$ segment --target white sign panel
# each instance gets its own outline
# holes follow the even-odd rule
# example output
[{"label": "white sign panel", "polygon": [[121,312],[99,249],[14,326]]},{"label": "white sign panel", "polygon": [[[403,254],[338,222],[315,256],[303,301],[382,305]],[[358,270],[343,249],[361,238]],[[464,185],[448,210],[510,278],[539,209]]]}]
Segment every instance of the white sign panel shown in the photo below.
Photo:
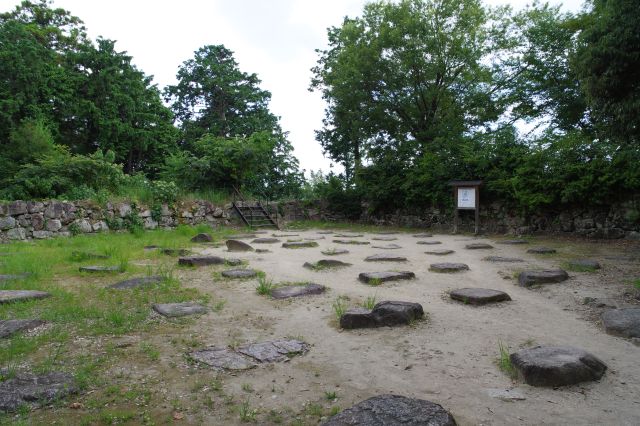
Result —
[{"label": "white sign panel", "polygon": [[458,193],[457,208],[466,208],[475,209],[476,206],[475,201],[475,192],[476,192],[474,187],[458,187]]}]

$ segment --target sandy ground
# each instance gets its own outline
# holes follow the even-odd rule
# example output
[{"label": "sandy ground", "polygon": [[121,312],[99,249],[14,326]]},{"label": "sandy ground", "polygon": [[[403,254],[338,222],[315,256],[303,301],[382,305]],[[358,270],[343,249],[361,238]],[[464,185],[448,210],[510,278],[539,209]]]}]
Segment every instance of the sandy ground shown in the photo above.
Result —
[{"label": "sandy ground", "polygon": [[[604,260],[605,255],[630,255],[628,246],[623,253],[616,247],[557,241],[545,242],[558,248],[559,254],[542,256],[525,253],[528,246],[498,245],[493,239],[448,235],[433,236],[443,244],[430,246],[416,244],[420,239],[404,233],[395,234],[396,241],[372,241],[376,234],[366,233],[359,239],[382,245],[394,243],[403,247],[396,250],[384,250],[365,245],[344,245],[332,243],[333,235],[325,235],[316,248],[286,249],[279,244],[253,246],[271,249],[271,253],[227,253],[225,247],[207,248],[202,252],[247,260],[251,268],[263,271],[275,282],[310,281],[329,287],[326,294],[278,302],[255,293],[256,281],[221,281],[213,278],[212,267],[177,272],[183,283],[227,301],[222,311],[202,316],[181,335],[205,345],[223,346],[293,336],[303,339],[312,346],[309,352],[286,363],[263,366],[250,371],[222,375],[228,394],[242,395],[241,384],[252,384],[251,404],[263,413],[271,410],[300,413],[308,402],[322,403],[325,391],[337,391],[337,404],[344,409],[366,398],[386,392],[435,401],[450,411],[460,425],[543,424],[640,425],[640,348],[629,341],[605,334],[597,320],[600,310],[583,304],[584,297],[595,297],[611,306],[623,307],[633,302],[619,276],[630,273],[638,275],[638,265],[624,260]],[[537,388],[512,381],[496,367],[499,340],[513,351],[530,344],[571,345],[587,349],[610,367],[601,381],[556,389]],[[332,304],[337,296],[347,296],[354,306],[375,295],[377,301],[392,300],[419,302],[429,318],[412,326],[343,332],[336,325]],[[558,267],[563,260],[579,257],[586,253],[603,263],[603,270],[593,273],[570,273],[569,281],[532,290],[518,287],[514,274],[524,269]],[[514,301],[492,306],[476,307],[448,300],[447,291],[462,287],[483,287],[507,291]],[[180,361],[164,379],[180,399],[180,384],[207,373],[205,368],[185,364],[177,354],[161,356],[160,365]],[[416,273],[416,279],[372,287],[357,281],[358,272],[408,269]],[[353,264],[345,269],[314,271],[303,268],[303,262],[329,258],[320,252],[329,248],[346,248],[351,253],[332,257]],[[230,424],[238,422],[237,417],[215,408],[202,417],[184,419],[191,423]],[[430,273],[429,264],[444,261],[467,263],[471,270],[454,274]],[[514,389],[527,399],[510,403],[489,396],[489,389]],[[406,256],[408,262],[364,262],[365,256],[383,252]],[[526,263],[493,263],[480,260],[487,255],[514,256],[526,259]],[[468,250],[463,247],[471,241],[493,243],[492,250]],[[286,232],[300,236],[280,239],[315,238],[323,236],[311,230]],[[455,249],[455,253],[444,257],[424,254],[429,249]],[[319,420],[307,417],[310,425]]]}]

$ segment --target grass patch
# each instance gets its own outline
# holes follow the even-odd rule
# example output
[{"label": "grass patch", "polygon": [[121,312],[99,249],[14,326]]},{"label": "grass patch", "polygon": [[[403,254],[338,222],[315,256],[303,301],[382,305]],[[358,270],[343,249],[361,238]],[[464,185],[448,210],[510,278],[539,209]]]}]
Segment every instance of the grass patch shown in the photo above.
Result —
[{"label": "grass patch", "polygon": [[335,316],[339,323],[341,317],[345,313],[348,308],[348,298],[345,296],[338,296],[332,304],[332,308],[334,312]]},{"label": "grass patch", "polygon": [[596,270],[598,269],[587,265],[582,265],[570,262],[563,262],[561,265],[562,269],[564,269],[568,271],[577,272],[586,272],[590,273],[598,271]]},{"label": "grass patch", "polygon": [[374,296],[368,296],[365,300],[361,305],[363,307],[367,309],[372,310],[376,304],[376,295],[372,295]]},{"label": "grass patch", "polygon": [[499,341],[498,343],[499,353],[499,357],[497,361],[499,369],[505,373],[514,381],[517,377],[517,372],[511,361],[509,352],[508,348],[503,343]]}]

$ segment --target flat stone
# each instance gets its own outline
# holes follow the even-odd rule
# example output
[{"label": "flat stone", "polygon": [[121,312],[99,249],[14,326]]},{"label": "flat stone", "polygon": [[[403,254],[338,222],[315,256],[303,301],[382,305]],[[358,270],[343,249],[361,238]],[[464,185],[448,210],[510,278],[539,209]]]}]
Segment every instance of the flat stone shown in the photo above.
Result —
[{"label": "flat stone", "polygon": [[511,240],[502,240],[497,242],[498,244],[513,245],[518,245],[529,244],[529,241],[522,239],[513,239]]},{"label": "flat stone", "polygon": [[518,278],[519,285],[523,287],[529,287],[538,284],[558,283],[568,279],[568,275],[566,271],[559,269],[554,270],[528,271],[521,272]]},{"label": "flat stone", "polygon": [[418,238],[429,238],[433,237],[433,234],[429,233],[421,233],[417,234],[414,234],[413,237]]},{"label": "flat stone", "polygon": [[96,253],[86,252],[76,251],[72,251],[71,255],[73,259],[83,260],[96,259],[109,259],[110,257],[111,256]]},{"label": "flat stone", "polygon": [[333,259],[321,259],[314,264],[307,262],[304,263],[303,268],[311,269],[336,268],[351,266],[352,264]]},{"label": "flat stone", "polygon": [[226,370],[238,371],[239,370],[247,370],[256,367],[257,363],[250,358],[234,351],[229,348],[219,348],[213,347],[192,352],[188,354],[192,359],[210,366],[219,371]]},{"label": "flat stone", "polygon": [[382,245],[384,246],[376,245],[372,245],[372,248],[383,249],[401,249],[402,247],[396,244],[391,243],[393,244]]},{"label": "flat stone", "polygon": [[286,242],[282,244],[282,247],[291,249],[304,248],[318,247],[318,243],[314,241],[301,241],[299,242]]},{"label": "flat stone", "polygon": [[362,234],[355,234],[347,233],[343,233],[341,234],[335,234],[334,236],[338,238],[359,238],[365,236]]},{"label": "flat stone", "polygon": [[339,244],[358,245],[367,245],[371,243],[368,241],[349,240],[341,239],[334,239],[333,242]]},{"label": "flat stone", "polygon": [[225,265],[230,266],[239,266],[243,264],[243,260],[242,259],[232,258],[228,258],[230,259],[225,259]]},{"label": "flat stone", "polygon": [[310,238],[304,238],[305,241],[316,241],[323,240],[326,238],[324,237],[312,237]]},{"label": "flat stone", "polygon": [[435,245],[442,244],[442,242],[433,240],[435,241],[420,241],[416,242],[416,244],[423,245]]},{"label": "flat stone", "polygon": [[603,325],[607,333],[612,335],[629,338],[640,338],[640,308],[626,308],[622,309],[613,309],[605,311],[602,316]]},{"label": "flat stone", "polygon": [[375,319],[378,326],[388,326],[405,325],[424,316],[424,311],[422,306],[418,303],[398,301],[384,301],[376,304],[372,310],[372,314]]},{"label": "flat stone", "polygon": [[370,398],[340,412],[326,421],[322,426],[338,426],[355,425],[378,426],[398,426],[402,425],[413,426],[455,426],[456,422],[449,412],[440,405],[430,401],[405,397],[403,396],[386,394]]},{"label": "flat stone", "polygon": [[179,258],[178,263],[179,265],[192,266],[197,266],[218,265],[226,263],[223,258],[216,256],[188,256]]},{"label": "flat stone", "polygon": [[475,250],[478,249],[491,249],[494,247],[489,244],[485,243],[470,243],[472,244],[468,244],[464,247],[467,249]]},{"label": "flat stone", "polygon": [[[45,374],[37,375],[26,373],[17,373],[12,377],[4,381],[0,382],[0,411],[9,412],[17,411],[22,405],[40,406],[44,406],[79,391],[71,374],[59,372],[51,372]],[[6,370],[1,373],[6,374]]]},{"label": "flat stone", "polygon": [[348,250],[342,249],[335,249],[331,250],[325,250],[321,252],[322,254],[327,255],[335,255],[348,254],[349,252]]},{"label": "flat stone", "polygon": [[108,266],[94,265],[91,265],[87,266],[83,266],[79,267],[79,271],[81,272],[94,273],[103,273],[107,272],[111,273],[116,272],[121,272],[119,266]]},{"label": "flat stone", "polygon": [[524,260],[519,258],[508,257],[494,256],[487,256],[482,259],[482,260],[492,262],[498,262],[511,263],[524,262]]},{"label": "flat stone", "polygon": [[403,262],[407,261],[407,258],[403,256],[384,253],[380,253],[378,254],[372,255],[365,258],[364,260],[370,262],[383,262],[387,261],[392,262]]},{"label": "flat stone", "polygon": [[237,279],[252,278],[256,276],[257,272],[251,269],[234,269],[222,271],[221,276],[228,278]]},{"label": "flat stone", "polygon": [[266,234],[269,232],[265,230],[256,230],[258,231],[254,231],[253,234]]},{"label": "flat stone", "polygon": [[165,278],[161,276],[146,276],[144,277],[139,277],[126,280],[113,284],[108,286],[108,288],[119,289],[127,289],[152,286],[161,283]]},{"label": "flat stone", "polygon": [[257,238],[252,241],[253,244],[271,244],[278,243],[282,240],[280,240],[276,238]]},{"label": "flat stone", "polygon": [[370,283],[391,281],[402,280],[406,280],[415,278],[415,274],[413,272],[405,271],[385,271],[381,272],[377,272],[359,273],[359,280],[365,283]]},{"label": "flat stone", "polygon": [[464,271],[469,269],[468,265],[461,263],[455,263],[446,262],[442,263],[437,263],[431,264],[429,270],[433,272],[446,273],[459,272]]},{"label": "flat stone", "polygon": [[11,320],[0,320],[0,338],[5,338],[10,336],[18,332],[30,330],[38,327],[46,323],[45,321],[37,319],[13,319]]},{"label": "flat stone", "polygon": [[0,290],[0,304],[21,301],[29,300],[46,298],[51,296],[51,294],[47,292],[30,290]]},{"label": "flat stone", "polygon": [[186,249],[180,249],[164,248],[160,251],[164,254],[172,256],[187,256],[192,253],[191,252],[190,250]]},{"label": "flat stone", "polygon": [[183,302],[181,303],[155,304],[152,306],[155,311],[160,314],[166,317],[181,317],[190,315],[203,314],[207,312],[207,308],[200,304],[193,302]]},{"label": "flat stone", "polygon": [[262,232],[257,232],[253,233],[249,233],[235,234],[228,236],[229,239],[237,240],[242,239],[256,238],[258,236],[255,234],[264,233]]},{"label": "flat stone", "polygon": [[395,237],[373,237],[372,240],[381,241],[394,241],[398,239]]},{"label": "flat stone", "polygon": [[233,252],[240,252],[253,251],[254,249],[248,244],[238,240],[236,240],[231,239],[226,241],[226,244],[228,251]]},{"label": "flat stone", "polygon": [[600,263],[594,260],[588,259],[577,259],[579,260],[574,260],[569,262],[570,266],[575,268],[594,269],[601,269],[601,267]]},{"label": "flat stone", "polygon": [[340,316],[340,327],[344,329],[371,328],[377,327],[377,323],[375,318],[372,314],[372,310],[360,307],[349,309]]},{"label": "flat stone", "polygon": [[282,238],[291,237],[296,237],[300,235],[298,234],[275,234],[275,233],[271,236],[278,238],[278,237]]},{"label": "flat stone", "polygon": [[200,233],[192,238],[191,237],[191,242],[200,243],[208,242],[212,242],[213,240],[212,236],[210,234],[206,233]]},{"label": "flat stone", "polygon": [[299,297],[309,295],[316,295],[325,292],[326,287],[321,285],[312,283],[309,283],[305,285],[301,285],[285,286],[276,288],[271,291],[271,297],[275,299],[283,299],[295,297]]},{"label": "flat stone", "polygon": [[556,250],[551,248],[545,247],[534,247],[536,248],[531,248],[527,250],[527,253],[536,254],[552,254],[557,252]]},{"label": "flat stone", "polygon": [[269,363],[280,362],[288,360],[291,356],[304,354],[309,350],[309,346],[304,342],[297,340],[290,339],[292,340],[282,339],[284,340],[277,340],[240,346],[237,350],[237,352],[248,356],[261,363]]},{"label": "flat stone", "polygon": [[32,275],[29,273],[22,273],[20,274],[0,274],[0,283],[8,281],[12,281],[24,279],[25,279]]},{"label": "flat stone", "polygon": [[452,299],[464,302],[465,304],[478,305],[485,305],[483,304],[512,300],[510,296],[507,293],[497,290],[481,288],[462,288],[460,289],[452,290],[449,294]]},{"label": "flat stone", "polygon": [[517,371],[520,379],[532,386],[554,387],[570,385],[587,381],[599,380],[607,368],[603,362],[591,354],[581,349],[568,346],[538,346],[524,349],[510,355],[511,362]]},{"label": "flat stone", "polygon": [[317,233],[323,235],[327,235],[334,234],[334,231],[330,231],[329,230],[325,231],[317,231]]},{"label": "flat stone", "polygon": [[487,389],[487,392],[490,397],[501,400],[507,402],[519,401],[526,400],[526,397],[521,393],[516,390],[512,389]]},{"label": "flat stone", "polygon": [[271,251],[267,249],[255,249],[255,252],[258,253],[271,253]]},{"label": "flat stone", "polygon": [[442,249],[438,250],[426,251],[425,254],[443,256],[441,255],[446,255],[451,254],[455,252],[454,250],[446,249]]}]

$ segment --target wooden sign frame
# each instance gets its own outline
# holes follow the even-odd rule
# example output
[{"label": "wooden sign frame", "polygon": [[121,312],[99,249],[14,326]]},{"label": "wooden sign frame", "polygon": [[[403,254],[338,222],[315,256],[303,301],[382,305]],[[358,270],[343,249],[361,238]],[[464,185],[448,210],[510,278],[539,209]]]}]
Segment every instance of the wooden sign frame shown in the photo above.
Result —
[{"label": "wooden sign frame", "polygon": [[475,220],[474,233],[479,234],[479,214],[480,192],[480,187],[483,183],[481,180],[469,181],[456,180],[449,182],[449,185],[453,187],[454,207],[454,225],[453,234],[457,233],[458,229],[459,215],[459,210],[475,210]]}]

